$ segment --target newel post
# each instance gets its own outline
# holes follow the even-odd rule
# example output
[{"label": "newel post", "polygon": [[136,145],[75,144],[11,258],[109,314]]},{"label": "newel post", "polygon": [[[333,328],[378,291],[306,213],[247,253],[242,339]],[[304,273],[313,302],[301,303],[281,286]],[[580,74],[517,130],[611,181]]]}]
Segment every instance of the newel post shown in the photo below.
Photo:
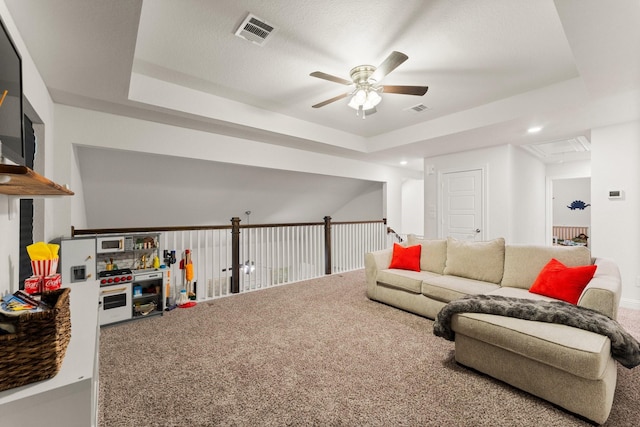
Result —
[{"label": "newel post", "polygon": [[239,293],[240,283],[239,285],[240,271],[240,246],[239,242],[240,238],[240,217],[234,217],[231,219],[232,227],[232,266],[231,268],[232,274],[231,293]]},{"label": "newel post", "polygon": [[332,272],[332,253],[331,248],[332,244],[331,239],[331,216],[326,216],[324,217],[325,245],[325,274],[330,275]]}]

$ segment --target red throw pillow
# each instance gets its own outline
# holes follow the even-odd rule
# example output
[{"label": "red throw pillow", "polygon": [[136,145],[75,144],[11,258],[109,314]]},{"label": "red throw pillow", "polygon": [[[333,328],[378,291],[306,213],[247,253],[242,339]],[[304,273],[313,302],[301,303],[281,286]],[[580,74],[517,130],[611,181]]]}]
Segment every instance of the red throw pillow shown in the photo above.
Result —
[{"label": "red throw pillow", "polygon": [[402,269],[416,271],[420,271],[420,267],[421,245],[405,247],[398,244],[394,243],[392,259],[389,268]]},{"label": "red throw pillow", "polygon": [[597,265],[591,265],[572,267],[567,267],[559,261],[554,258],[542,269],[529,291],[530,292],[562,300],[573,304],[577,303],[582,292],[594,275],[597,268]]}]

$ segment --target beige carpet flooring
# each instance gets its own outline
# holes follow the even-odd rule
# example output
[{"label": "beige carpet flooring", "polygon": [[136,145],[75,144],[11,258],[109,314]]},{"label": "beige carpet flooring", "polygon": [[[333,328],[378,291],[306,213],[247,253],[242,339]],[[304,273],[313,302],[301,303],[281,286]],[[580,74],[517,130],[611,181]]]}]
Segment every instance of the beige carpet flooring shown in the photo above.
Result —
[{"label": "beige carpet flooring", "polygon": [[[181,426],[558,426],[586,426],[590,423],[529,394],[457,364],[453,359],[454,344],[433,335],[433,321],[366,299],[364,270],[360,270],[219,299],[187,309],[176,309],[162,316],[106,327],[101,330],[100,345],[99,420],[100,427]],[[635,426],[640,421],[640,367],[631,371],[619,365],[615,400],[607,426]],[[619,320],[636,338],[640,338],[640,311],[621,309]]]}]

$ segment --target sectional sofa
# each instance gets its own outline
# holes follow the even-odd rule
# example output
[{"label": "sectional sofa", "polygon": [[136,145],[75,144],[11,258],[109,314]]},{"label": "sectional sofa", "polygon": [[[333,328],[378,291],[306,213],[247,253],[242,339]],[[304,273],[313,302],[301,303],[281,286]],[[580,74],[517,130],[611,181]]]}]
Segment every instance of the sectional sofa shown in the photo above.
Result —
[{"label": "sectional sofa", "polygon": [[[371,299],[432,319],[450,302],[471,295],[494,295],[552,302],[553,298],[528,291],[553,258],[568,267],[596,265],[595,273],[578,298],[577,305],[591,309],[612,319],[616,319],[621,293],[621,279],[617,265],[611,260],[591,257],[589,249],[581,246],[569,247],[521,245],[506,244],[502,238],[486,242],[466,242],[450,238],[446,240],[426,240],[410,234],[404,247],[421,247],[418,272],[402,268],[389,268],[394,257],[392,248],[365,254],[365,268],[367,284],[367,296]],[[611,342],[607,336],[561,324],[546,323],[485,313],[460,313],[452,316],[451,327],[455,333],[455,361],[487,374],[598,423],[606,422],[612,405],[617,376],[617,365],[611,354]]]}]

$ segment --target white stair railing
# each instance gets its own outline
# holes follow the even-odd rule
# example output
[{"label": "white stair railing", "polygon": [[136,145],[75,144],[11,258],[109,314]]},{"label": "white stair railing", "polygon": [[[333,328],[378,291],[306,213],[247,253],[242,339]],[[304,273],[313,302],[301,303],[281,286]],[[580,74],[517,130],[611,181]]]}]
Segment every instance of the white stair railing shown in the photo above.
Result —
[{"label": "white stair railing", "polygon": [[[72,235],[129,234],[154,232],[160,235],[158,255],[162,261],[165,251],[175,251],[176,263],[167,266],[170,284],[168,296],[172,302],[177,300],[180,290],[186,287],[185,269],[181,263],[188,249],[191,253],[194,274],[192,285],[197,301],[204,301],[231,295],[233,291],[233,251],[238,249],[239,255],[238,293],[268,288],[274,286],[321,277],[325,275],[364,268],[364,253],[392,246],[395,238],[387,233],[386,223],[382,221],[340,222],[331,223],[331,217],[325,217],[325,223],[309,223],[262,225],[239,225],[238,217],[233,226],[172,227],[163,228],[79,230],[72,229]],[[239,235],[238,248],[233,247],[233,230]]]}]

